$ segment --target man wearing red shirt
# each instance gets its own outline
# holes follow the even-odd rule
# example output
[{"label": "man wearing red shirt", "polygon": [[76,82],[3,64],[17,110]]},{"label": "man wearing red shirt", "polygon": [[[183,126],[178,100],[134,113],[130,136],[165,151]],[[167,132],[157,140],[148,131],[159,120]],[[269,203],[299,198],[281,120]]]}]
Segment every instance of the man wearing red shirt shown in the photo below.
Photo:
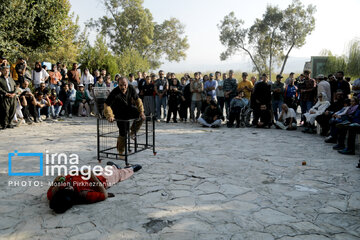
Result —
[{"label": "man wearing red shirt", "polygon": [[52,186],[48,189],[47,196],[50,202],[49,201],[50,208],[54,210],[57,213],[62,213],[73,206],[75,204],[81,204],[86,203],[88,204],[103,201],[109,197],[114,197],[114,194],[106,192],[106,189],[119,182],[127,179],[132,176],[134,172],[136,172],[142,168],[140,165],[133,165],[122,169],[113,162],[107,162],[107,165],[111,165],[112,175],[107,175],[103,172],[97,176],[92,172],[88,180],[84,179],[81,174],[62,176],[56,177]]}]

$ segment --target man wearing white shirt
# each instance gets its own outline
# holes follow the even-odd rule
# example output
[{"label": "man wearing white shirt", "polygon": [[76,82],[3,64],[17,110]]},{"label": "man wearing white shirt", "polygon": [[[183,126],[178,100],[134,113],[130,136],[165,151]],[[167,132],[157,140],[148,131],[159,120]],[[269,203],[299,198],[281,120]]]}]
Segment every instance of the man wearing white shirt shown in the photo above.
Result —
[{"label": "man wearing white shirt", "polygon": [[328,97],[326,98],[329,98],[324,100],[331,102],[331,87],[329,82],[325,80],[325,78],[323,74],[319,74],[316,79],[317,81],[317,96],[318,96],[323,92],[325,92]]},{"label": "man wearing white shirt", "polygon": [[2,76],[0,78],[0,121],[1,129],[9,128],[13,128],[15,126],[11,124],[11,122],[14,117],[16,110],[16,100],[15,87],[15,83],[13,79],[9,77],[9,73],[10,71],[8,67],[9,66],[5,66],[1,67]]},{"label": "man wearing white shirt", "polygon": [[279,119],[275,122],[276,127],[285,130],[296,130],[297,126],[296,118],[296,114],[293,108],[289,108],[286,104],[283,104],[282,107],[282,111],[281,111]]}]

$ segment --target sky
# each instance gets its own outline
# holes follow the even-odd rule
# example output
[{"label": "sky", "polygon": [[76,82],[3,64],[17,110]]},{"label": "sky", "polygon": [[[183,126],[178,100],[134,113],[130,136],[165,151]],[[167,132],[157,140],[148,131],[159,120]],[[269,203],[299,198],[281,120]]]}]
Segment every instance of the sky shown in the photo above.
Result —
[{"label": "sky", "polygon": [[[160,67],[166,71],[180,72],[209,71],[234,69],[240,71],[251,71],[252,65],[247,55],[239,53],[224,61],[220,61],[220,53],[226,50],[219,40],[219,30],[217,26],[226,15],[233,11],[237,18],[243,19],[246,27],[251,26],[256,18],[261,18],[268,4],[275,5],[284,10],[290,4],[292,0],[221,0],[144,0],[144,7],[149,9],[155,22],[161,22],[172,17],[179,19],[185,26],[185,31],[190,47],[186,52],[187,58],[180,62],[166,62]],[[284,72],[301,72],[305,61],[309,61],[311,56],[318,56],[322,49],[327,49],[336,55],[344,54],[350,41],[356,38],[360,40],[360,32],[358,12],[360,8],[360,0],[302,0],[303,5],[314,4],[317,9],[315,16],[316,21],[315,30],[306,38],[306,43],[301,49],[293,49]],[[79,16],[79,24],[83,28],[85,23],[91,18],[97,19],[107,14],[101,0],[70,0],[72,12]],[[90,42],[94,41],[96,34],[93,29],[90,35]]]}]

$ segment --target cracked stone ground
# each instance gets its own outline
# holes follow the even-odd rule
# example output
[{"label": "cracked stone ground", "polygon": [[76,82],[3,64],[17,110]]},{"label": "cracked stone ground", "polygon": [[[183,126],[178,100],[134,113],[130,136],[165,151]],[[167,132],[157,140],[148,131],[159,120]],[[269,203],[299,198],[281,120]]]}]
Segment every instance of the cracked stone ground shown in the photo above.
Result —
[{"label": "cracked stone ground", "polygon": [[[16,150],[20,152],[56,152],[77,153],[80,157],[80,165],[96,165],[96,122],[94,118],[74,118],[72,122],[54,122],[22,127],[0,132],[1,143],[0,150],[1,157],[0,164],[0,239],[182,239],[345,239],[360,239],[360,170],[355,168],[359,156],[343,156],[332,150],[332,145],[325,144],[320,136],[270,129],[205,129],[193,124],[169,124],[161,123],[157,125],[157,155],[153,156],[151,151],[145,151],[130,157],[130,163],[140,163],[144,168],[131,178],[109,189],[116,197],[95,204],[75,206],[63,214],[56,215],[50,210],[46,199],[47,181],[51,181],[53,177],[7,177],[7,153]],[[40,180],[45,186],[9,186],[8,180],[17,181]],[[31,167],[25,159],[21,164]],[[303,159],[307,162],[307,166],[302,166]]]}]

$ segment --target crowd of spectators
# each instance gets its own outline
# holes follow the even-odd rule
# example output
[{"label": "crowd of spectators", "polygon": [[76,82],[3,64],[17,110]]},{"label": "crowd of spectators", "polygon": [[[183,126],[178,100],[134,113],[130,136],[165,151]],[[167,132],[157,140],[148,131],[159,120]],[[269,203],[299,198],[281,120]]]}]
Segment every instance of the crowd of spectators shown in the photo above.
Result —
[{"label": "crowd of spectators", "polygon": [[[295,130],[299,127],[303,127],[302,132],[312,134],[316,133],[317,129],[321,129],[321,135],[326,137],[324,142],[337,144],[333,148],[344,154],[355,154],[355,136],[360,127],[360,111],[358,98],[360,94],[360,79],[355,80],[351,86],[350,79],[345,78],[342,71],[326,76],[321,74],[311,79],[311,71],[306,70],[296,78],[293,72],[284,82],[283,75],[277,74],[275,82],[269,81],[267,74],[262,74],[260,80],[253,76],[249,79],[248,73],[243,72],[240,80],[235,79],[232,69],[227,73],[218,72],[203,75],[200,71],[191,76],[185,73],[178,81],[174,73],[166,73],[161,70],[158,74],[153,73],[139,72],[126,76],[129,84],[133,86],[143,102],[146,116],[152,115],[159,122],[188,122],[197,123],[205,127],[219,128],[225,123],[228,128],[237,127],[275,128],[290,130]],[[0,60],[1,72],[0,83],[1,115],[0,124],[2,129],[12,128],[23,123],[31,124],[58,118],[72,118],[73,114],[77,116],[103,116],[103,106],[109,92],[117,86],[117,82],[121,75],[117,73],[113,78],[105,69],[97,70],[91,74],[87,68],[82,73],[78,68],[78,64],[74,63],[71,69],[67,70],[66,65],[60,63],[54,64],[48,69],[37,61],[30,72],[25,60],[21,57],[10,67],[5,57]],[[298,107],[301,113],[297,117]]]}]

